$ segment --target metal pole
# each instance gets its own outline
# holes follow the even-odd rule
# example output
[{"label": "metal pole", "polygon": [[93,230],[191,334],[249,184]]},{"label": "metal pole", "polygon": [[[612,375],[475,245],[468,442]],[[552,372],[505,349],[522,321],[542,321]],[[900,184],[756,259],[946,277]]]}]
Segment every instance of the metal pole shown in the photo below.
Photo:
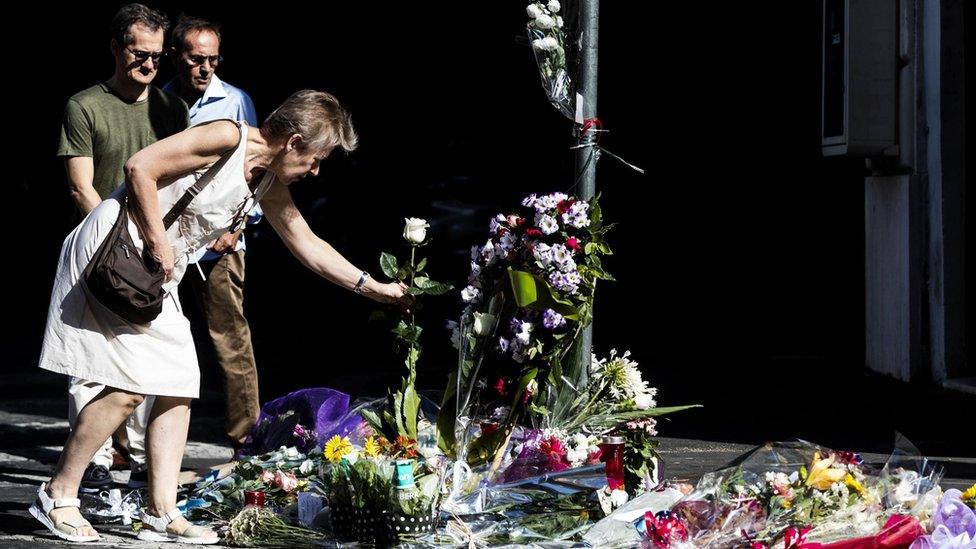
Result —
[{"label": "metal pole", "polygon": [[[577,112],[582,114],[583,119],[595,118],[597,114],[598,41],[599,33],[599,0],[580,0],[580,17],[581,43],[580,47],[577,102],[582,98],[582,105],[577,105]],[[577,148],[576,171],[579,183],[577,194],[584,200],[590,200],[596,193],[596,172],[598,152],[594,147]],[[588,383],[588,368],[590,363],[592,350],[592,323],[580,335],[571,357],[567,378],[572,380],[580,389]],[[591,131],[582,136],[581,144],[595,142],[597,134]]]}]

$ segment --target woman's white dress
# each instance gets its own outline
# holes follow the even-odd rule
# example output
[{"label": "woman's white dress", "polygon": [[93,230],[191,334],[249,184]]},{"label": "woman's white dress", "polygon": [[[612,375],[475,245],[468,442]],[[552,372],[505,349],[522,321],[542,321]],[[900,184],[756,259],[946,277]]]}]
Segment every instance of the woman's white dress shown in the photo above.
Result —
[{"label": "woman's white dress", "polygon": [[[163,288],[169,292],[160,315],[147,326],[129,323],[100,304],[89,300],[78,282],[82,273],[118,217],[122,187],[98,205],[66,238],[62,247],[52,294],[39,364],[41,368],[112,387],[142,394],[197,398],[199,394],[199,369],[188,320],[182,313],[176,288],[187,267],[187,256],[226,232],[238,216],[246,215],[245,204],[254,204],[252,194],[245,177],[245,157],[248,126],[241,121],[241,139],[231,156],[207,187],[197,196],[167,232],[174,249],[176,260],[173,277]],[[164,215],[207,169],[202,169],[173,180],[161,182],[158,192],[160,210]],[[141,252],[143,244],[135,225],[130,218],[129,230],[134,242]],[[261,195],[269,185],[270,179],[258,189]]]}]

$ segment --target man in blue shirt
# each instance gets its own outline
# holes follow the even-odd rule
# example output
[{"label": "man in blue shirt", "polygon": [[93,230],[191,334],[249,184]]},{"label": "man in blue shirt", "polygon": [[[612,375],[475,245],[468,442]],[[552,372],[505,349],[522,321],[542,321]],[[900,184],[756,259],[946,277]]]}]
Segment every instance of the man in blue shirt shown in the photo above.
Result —
[{"label": "man in blue shirt", "polygon": [[[196,263],[199,276],[188,273],[181,282],[181,294],[192,294],[202,311],[218,363],[223,373],[226,404],[227,433],[236,450],[243,442],[256,422],[260,411],[257,374],[249,327],[243,311],[244,258],[245,250],[243,230],[227,233],[189,257],[189,263]],[[258,125],[255,109],[250,97],[240,89],[220,80],[214,72],[221,62],[219,26],[200,18],[181,16],[172,32],[171,53],[178,77],[163,88],[182,98],[188,104],[191,126],[217,119],[244,120],[254,128]],[[261,217],[260,207],[254,207],[248,223],[256,223]]]}]

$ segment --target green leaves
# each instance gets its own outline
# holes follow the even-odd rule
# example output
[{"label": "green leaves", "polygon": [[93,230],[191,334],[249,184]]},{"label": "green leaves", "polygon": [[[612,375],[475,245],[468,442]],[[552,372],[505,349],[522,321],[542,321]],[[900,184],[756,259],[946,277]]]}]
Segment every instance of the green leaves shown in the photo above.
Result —
[{"label": "green leaves", "polygon": [[472,441],[468,447],[468,452],[466,460],[468,465],[474,467],[486,463],[491,459],[508,436],[508,429],[500,428],[488,434],[480,436]]},{"label": "green leaves", "polygon": [[417,344],[418,341],[423,330],[420,326],[412,325],[408,324],[405,320],[400,320],[396,327],[391,331],[408,344]]},{"label": "green leaves", "polygon": [[550,308],[561,314],[569,320],[578,320],[578,311],[572,302],[561,297],[549,283],[530,273],[509,268],[508,272],[511,290],[516,302],[517,306],[542,311]]},{"label": "green leaves", "polygon": [[438,413],[437,418],[438,448],[447,456],[451,458],[456,458],[456,433],[457,399],[456,395],[457,383],[457,372],[453,372],[449,375],[446,388],[442,398],[441,407]]},{"label": "green leaves", "polygon": [[410,289],[412,295],[442,295],[453,289],[454,285],[438,282],[430,279],[424,276],[416,276],[413,281],[413,285]]},{"label": "green leaves", "polygon": [[420,398],[412,384],[406,387],[402,399],[403,405],[402,409],[403,423],[405,428],[406,436],[415,440],[417,439],[417,430],[418,418],[420,407]]},{"label": "green leaves", "polygon": [[383,252],[380,257],[380,265],[383,272],[388,278],[396,279],[399,271],[399,263],[395,256],[386,252]]},{"label": "green leaves", "polygon": [[360,414],[363,419],[377,432],[384,432],[383,424],[380,418],[374,411],[366,409],[362,409]]}]

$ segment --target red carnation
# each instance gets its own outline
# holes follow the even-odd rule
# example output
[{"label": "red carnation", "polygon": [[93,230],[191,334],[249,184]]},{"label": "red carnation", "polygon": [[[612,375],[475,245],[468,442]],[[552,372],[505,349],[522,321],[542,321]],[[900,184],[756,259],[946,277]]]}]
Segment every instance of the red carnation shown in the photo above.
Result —
[{"label": "red carnation", "polygon": [[557,208],[560,214],[568,212],[573,204],[577,201],[573,199],[566,199],[561,201],[557,204]]},{"label": "red carnation", "polygon": [[534,237],[538,238],[543,236],[543,233],[537,228],[530,228],[526,230],[526,236],[530,237]]}]

